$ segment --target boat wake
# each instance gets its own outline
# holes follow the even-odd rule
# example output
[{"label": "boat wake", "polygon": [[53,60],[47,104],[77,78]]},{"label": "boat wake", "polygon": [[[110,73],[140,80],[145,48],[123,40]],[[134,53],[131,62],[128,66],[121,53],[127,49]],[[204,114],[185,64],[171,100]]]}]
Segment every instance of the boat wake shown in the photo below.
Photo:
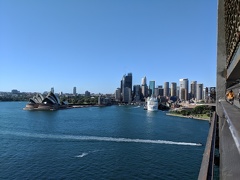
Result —
[{"label": "boat wake", "polygon": [[83,153],[74,157],[79,158],[81,158],[89,154],[87,153]]},{"label": "boat wake", "polygon": [[142,107],[140,106],[135,106],[133,107],[131,108],[133,109]]},{"label": "boat wake", "polygon": [[[164,144],[175,145],[194,146],[202,146],[202,144],[201,143],[183,142],[179,142],[163,140],[157,140],[139,139],[121,138],[109,137],[89,136],[68,135],[64,135],[46,134],[35,133],[19,132],[10,132],[4,131],[6,132],[0,132],[0,134],[9,135],[19,136],[33,138],[49,139],[66,140],[85,141],[99,141],[127,143],[139,143],[158,144]],[[84,156],[87,155],[86,153]]]}]

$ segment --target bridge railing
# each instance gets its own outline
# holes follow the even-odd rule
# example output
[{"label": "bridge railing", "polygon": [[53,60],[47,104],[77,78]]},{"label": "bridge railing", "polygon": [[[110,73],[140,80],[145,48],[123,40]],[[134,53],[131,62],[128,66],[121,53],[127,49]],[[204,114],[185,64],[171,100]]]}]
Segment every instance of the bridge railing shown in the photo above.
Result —
[{"label": "bridge railing", "polygon": [[207,142],[205,147],[205,151],[204,152],[201,166],[198,178],[200,180],[206,180],[213,179],[214,160],[215,148],[216,132],[217,116],[215,112],[214,112],[212,117],[211,118],[211,124],[208,135]]}]

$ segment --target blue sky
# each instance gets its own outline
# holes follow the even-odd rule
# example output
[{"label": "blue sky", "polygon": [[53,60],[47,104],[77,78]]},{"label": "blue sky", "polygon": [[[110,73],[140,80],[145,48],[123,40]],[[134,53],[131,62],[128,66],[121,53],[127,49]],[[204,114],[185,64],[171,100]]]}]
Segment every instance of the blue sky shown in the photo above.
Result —
[{"label": "blue sky", "polygon": [[38,92],[49,91],[53,86],[56,92],[71,93],[75,85],[78,93],[83,93],[87,90],[93,93],[113,93],[120,85],[123,75],[129,72],[133,73],[133,85],[140,84],[142,77],[147,76],[147,82],[154,79],[157,85],[163,85],[165,81],[179,83],[179,78],[188,78],[190,82],[195,80],[199,83],[203,83],[205,87],[216,86],[216,57],[217,17],[217,0],[204,0],[198,1],[190,0],[73,0],[0,0],[0,91],[10,91],[15,88],[23,92]]}]

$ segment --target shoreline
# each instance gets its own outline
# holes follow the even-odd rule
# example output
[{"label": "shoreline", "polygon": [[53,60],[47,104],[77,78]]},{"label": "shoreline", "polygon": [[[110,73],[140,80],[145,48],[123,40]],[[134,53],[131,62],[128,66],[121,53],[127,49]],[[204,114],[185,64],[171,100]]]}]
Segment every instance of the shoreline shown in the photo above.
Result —
[{"label": "shoreline", "polygon": [[209,119],[196,117],[194,116],[190,116],[192,117],[188,116],[178,115],[179,114],[166,113],[166,115],[173,116],[181,117],[189,119],[194,119],[199,120],[210,121],[210,116]]}]

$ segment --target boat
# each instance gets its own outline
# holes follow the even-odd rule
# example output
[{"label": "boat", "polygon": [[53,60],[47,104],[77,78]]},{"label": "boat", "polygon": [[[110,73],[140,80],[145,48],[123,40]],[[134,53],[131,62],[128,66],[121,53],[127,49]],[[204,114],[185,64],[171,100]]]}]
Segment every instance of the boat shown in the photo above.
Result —
[{"label": "boat", "polygon": [[148,97],[147,102],[147,110],[150,111],[158,111],[158,102],[157,98],[156,98],[152,96],[153,97]]},{"label": "boat", "polygon": [[147,110],[147,106],[145,104],[144,106],[144,110]]}]

